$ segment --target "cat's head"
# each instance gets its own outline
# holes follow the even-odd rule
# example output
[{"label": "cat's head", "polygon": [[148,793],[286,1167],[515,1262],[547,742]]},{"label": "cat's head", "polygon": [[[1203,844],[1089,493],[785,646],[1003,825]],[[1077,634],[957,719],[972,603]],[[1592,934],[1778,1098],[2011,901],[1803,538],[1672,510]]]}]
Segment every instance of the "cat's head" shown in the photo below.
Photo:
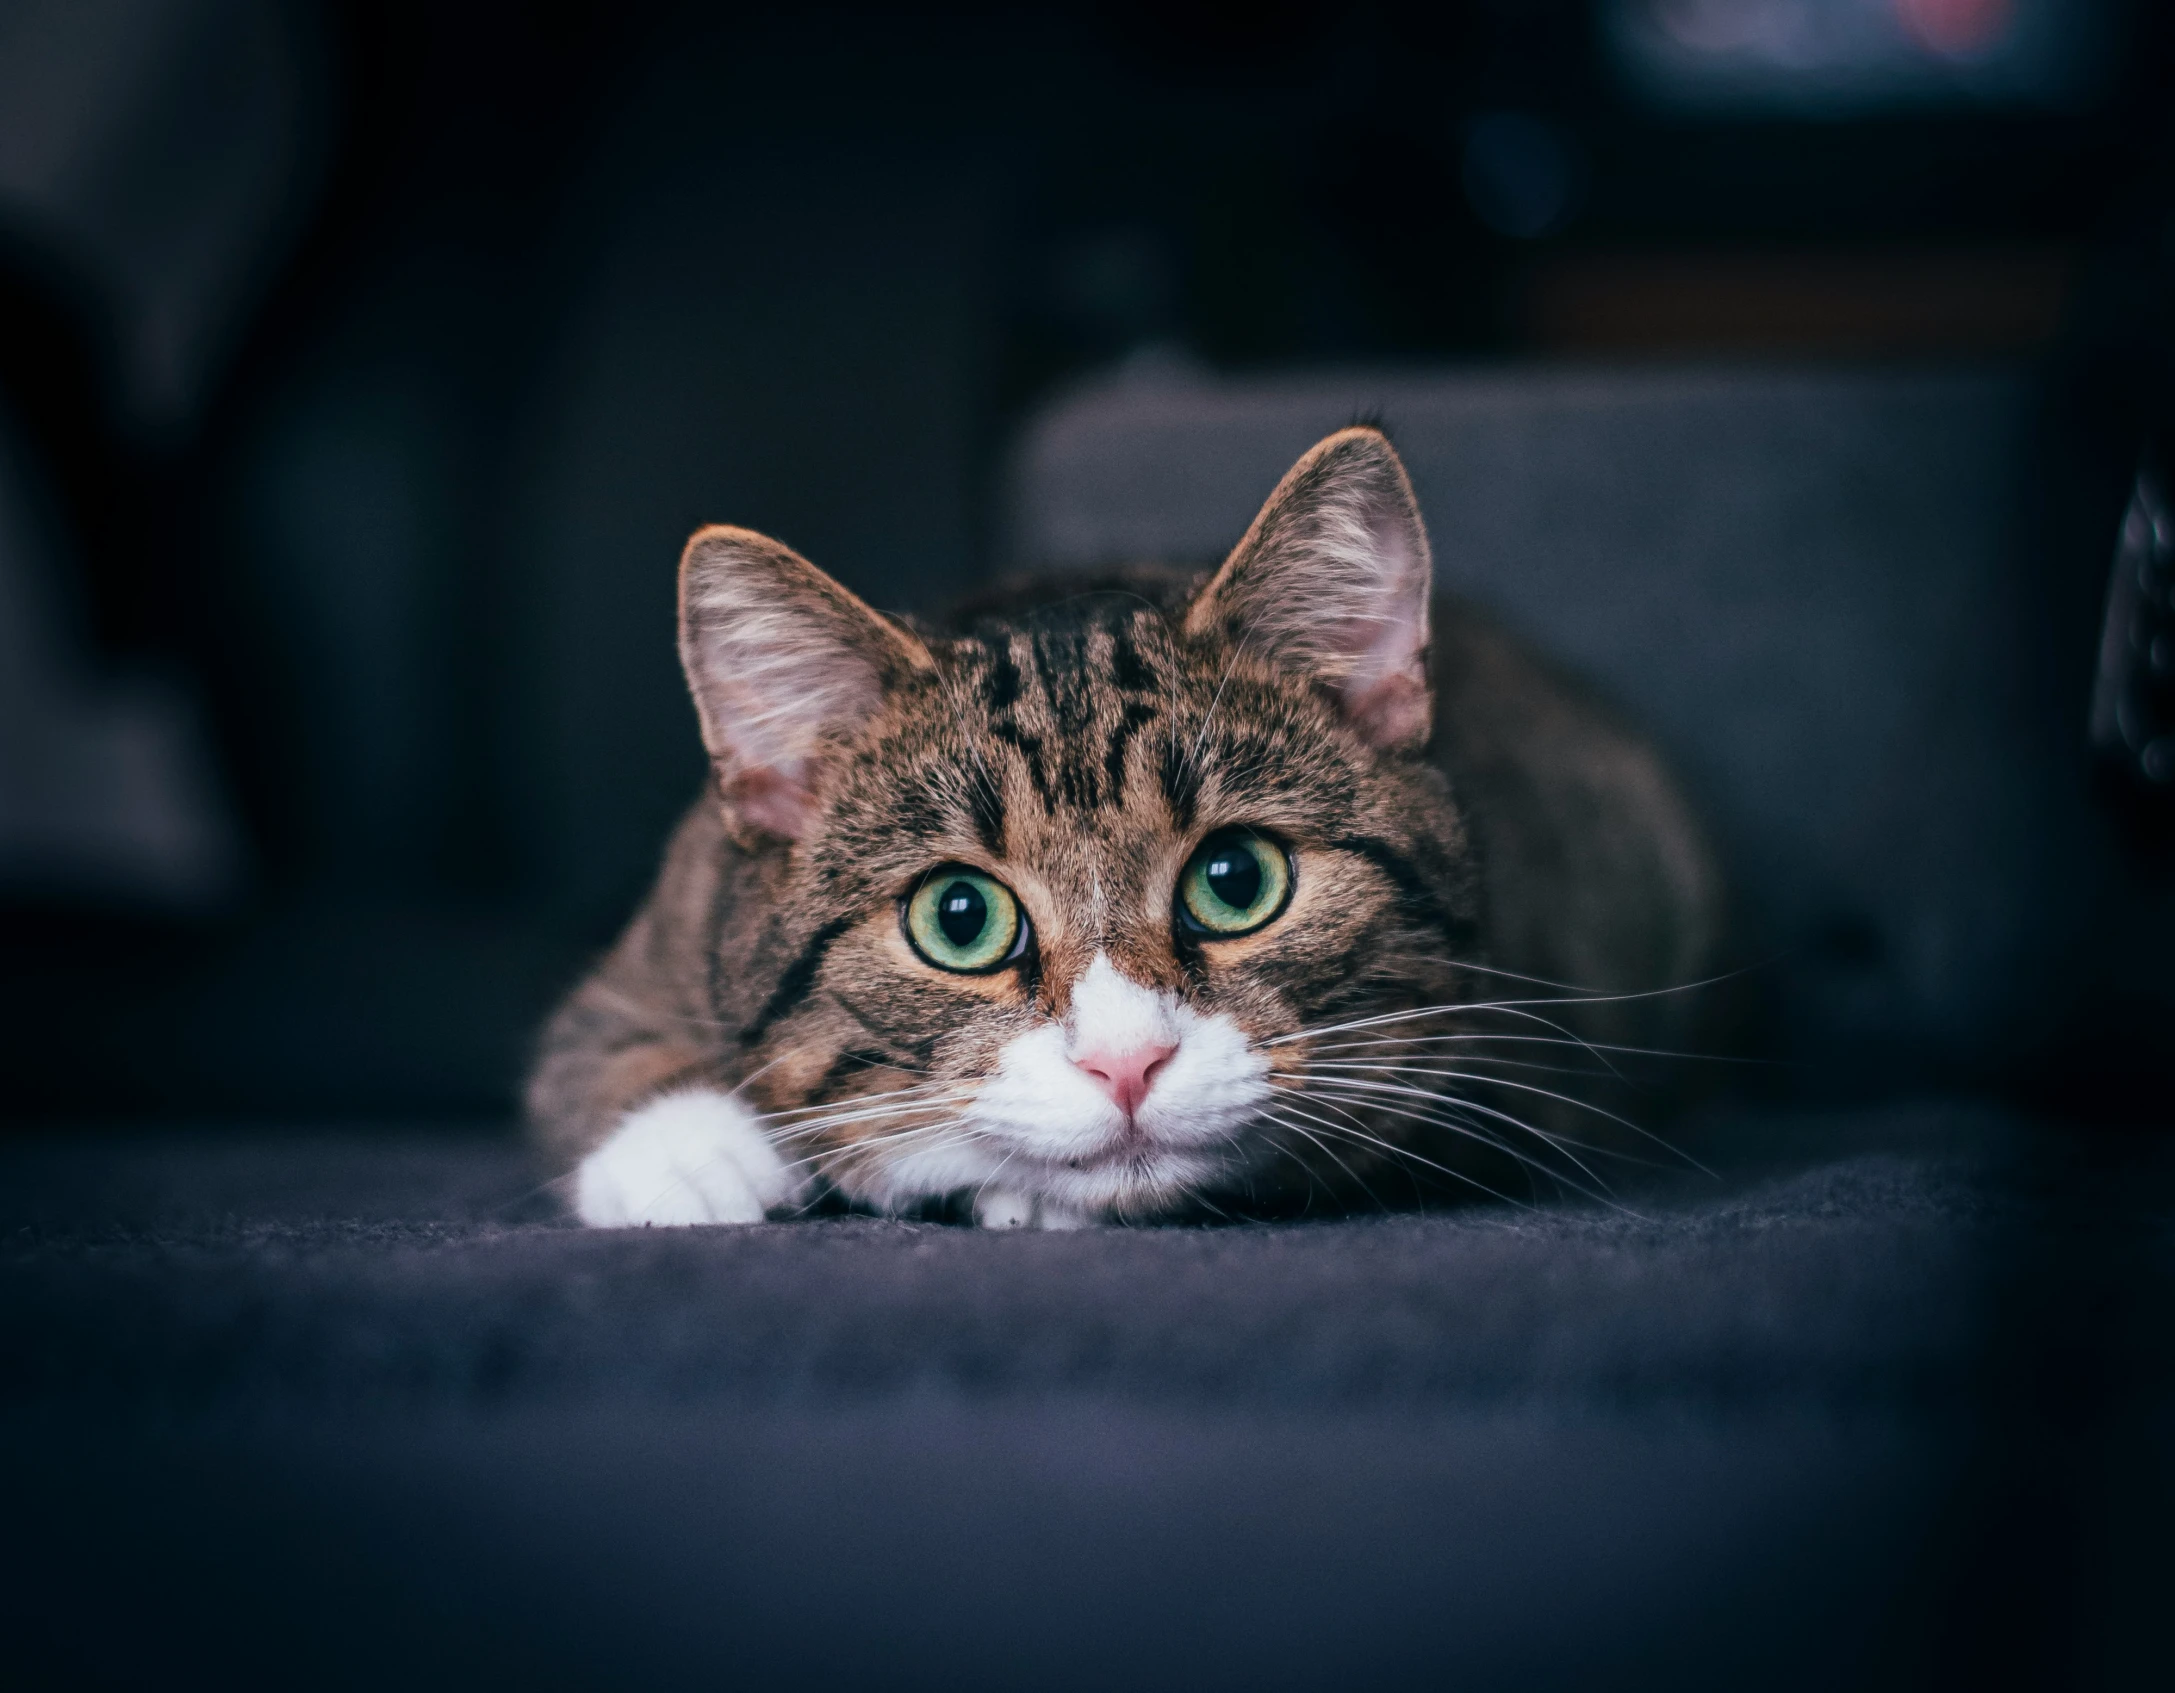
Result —
[{"label": "cat's head", "polygon": [[719,1013],[740,1031],[741,1078],[790,1157],[805,1157],[853,1198],[886,1207],[946,1194],[998,1192],[1063,1214],[1145,1216],[1218,1196],[1334,1180],[1366,1150],[1310,1115],[1279,1085],[1332,1026],[1448,999],[1474,932],[1473,892],[1463,829],[1444,782],[1423,756],[1430,730],[1428,543],[1403,465],[1380,432],[1355,427],[1323,440],[1292,469],[1225,563],[1199,587],[1169,593],[1087,592],[938,637],[879,616],[775,540],[724,527],[695,535],[683,560],[681,647],[731,837],[765,867],[768,908],[747,956],[719,960]]}]

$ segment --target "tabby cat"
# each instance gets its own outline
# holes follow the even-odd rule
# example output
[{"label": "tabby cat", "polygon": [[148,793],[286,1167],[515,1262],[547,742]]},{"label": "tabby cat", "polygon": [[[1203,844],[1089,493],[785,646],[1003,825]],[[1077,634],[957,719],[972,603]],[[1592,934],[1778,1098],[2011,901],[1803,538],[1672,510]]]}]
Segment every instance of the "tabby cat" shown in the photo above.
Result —
[{"label": "tabby cat", "polygon": [[991,1228],[1268,1213],[1585,1184],[1622,1130],[1564,1075],[1672,1037],[1682,985],[1701,974],[1718,935],[1718,877],[1690,811],[1651,750],[1471,608],[1433,595],[1430,547],[1404,467],[1380,431],[1352,427],[1319,443],[1286,475],[1233,553],[1203,582],[1148,570],[986,605],[939,631],[879,615],[778,542],[739,528],[702,529],[680,564],[680,650],[715,779],[672,838],[656,888],[616,946],[550,1022],[527,1099],[538,1136],[571,1179],[574,1209],[591,1226],[753,1223],[826,1201],[893,1213],[949,1209]]}]

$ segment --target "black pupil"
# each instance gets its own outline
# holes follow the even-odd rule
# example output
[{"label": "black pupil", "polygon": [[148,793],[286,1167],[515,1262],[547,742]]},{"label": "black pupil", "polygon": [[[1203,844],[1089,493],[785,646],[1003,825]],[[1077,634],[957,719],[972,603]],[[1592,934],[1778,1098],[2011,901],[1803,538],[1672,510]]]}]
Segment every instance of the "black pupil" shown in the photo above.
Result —
[{"label": "black pupil", "polygon": [[1249,848],[1234,844],[1215,849],[1204,866],[1204,877],[1211,892],[1228,907],[1241,911],[1249,909],[1261,893],[1263,874],[1259,860]]},{"label": "black pupil", "polygon": [[936,909],[938,925],[950,943],[964,949],[981,936],[989,920],[988,904],[981,892],[969,882],[958,881],[951,884],[939,897]]}]

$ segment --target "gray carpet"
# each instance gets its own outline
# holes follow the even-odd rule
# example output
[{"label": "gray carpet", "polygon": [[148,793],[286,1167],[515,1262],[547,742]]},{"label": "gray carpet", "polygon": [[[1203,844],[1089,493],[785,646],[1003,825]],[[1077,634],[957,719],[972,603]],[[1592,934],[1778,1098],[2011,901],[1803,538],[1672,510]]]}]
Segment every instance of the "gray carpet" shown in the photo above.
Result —
[{"label": "gray carpet", "polygon": [[2160,1662],[2175,1398],[2175,1190],[2159,1141],[2052,1130],[1978,1108],[1718,1120],[1695,1137],[1720,1176],[1680,1172],[1622,1190],[1623,1208],[1498,1206],[1284,1225],[1011,1235],[847,1217],[753,1230],[592,1234],[564,1226],[511,1141],[425,1134],[32,1138],[0,1146],[0,1505],[20,1557],[0,1617],[35,1685],[431,1685],[1430,1686],[1867,1685],[2119,1685]]}]

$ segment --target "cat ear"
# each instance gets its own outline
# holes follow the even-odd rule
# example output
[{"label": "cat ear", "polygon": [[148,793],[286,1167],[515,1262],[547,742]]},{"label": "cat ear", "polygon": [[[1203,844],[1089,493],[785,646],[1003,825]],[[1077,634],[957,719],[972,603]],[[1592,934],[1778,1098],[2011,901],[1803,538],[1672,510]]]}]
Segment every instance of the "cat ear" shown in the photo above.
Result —
[{"label": "cat ear", "polygon": [[783,544],[749,530],[715,525],[697,532],[684,551],[679,578],[679,647],[720,795],[737,828],[795,841],[812,821],[817,763],[825,748],[868,722],[891,686],[934,662],[920,640],[881,616]]},{"label": "cat ear", "polygon": [[1234,551],[1194,600],[1184,620],[1188,635],[1221,638],[1319,682],[1337,698],[1350,721],[1371,744],[1386,750],[1415,750],[1428,740],[1432,714],[1427,668],[1432,571],[1429,545],[1408,477],[1388,439],[1378,430],[1356,426],[1332,435],[1312,448],[1283,479]]}]

